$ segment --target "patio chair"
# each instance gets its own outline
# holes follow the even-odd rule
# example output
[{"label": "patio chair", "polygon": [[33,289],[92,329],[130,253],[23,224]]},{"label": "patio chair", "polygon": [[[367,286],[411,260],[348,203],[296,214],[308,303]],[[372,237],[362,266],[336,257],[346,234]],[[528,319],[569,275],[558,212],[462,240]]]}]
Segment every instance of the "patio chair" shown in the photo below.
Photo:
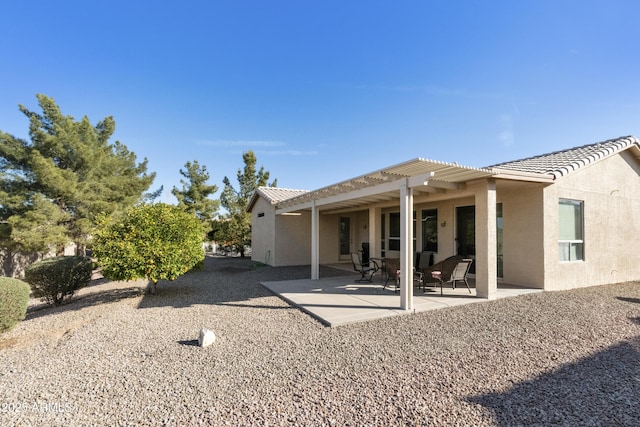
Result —
[{"label": "patio chair", "polygon": [[455,289],[456,283],[458,281],[463,281],[471,294],[471,290],[467,278],[473,259],[459,259],[457,260],[450,260],[450,262],[444,263],[448,260],[443,261],[442,268],[441,270],[431,270],[430,273],[431,277],[441,286],[441,295],[443,295],[443,288],[445,283],[452,283],[452,289]]},{"label": "patio chair", "polygon": [[[384,290],[391,280],[393,280],[394,285],[396,293],[400,287],[400,260],[396,258],[385,258],[384,269],[386,273],[386,280],[383,288]],[[418,287],[423,287],[423,274],[414,268],[414,272],[413,276],[414,280],[414,283],[417,283]]]},{"label": "patio chair", "polygon": [[397,293],[399,289],[400,275],[400,260],[396,258],[384,258],[384,270],[386,277],[385,283],[383,287],[385,290],[391,280],[393,283],[394,289]]},{"label": "patio chair", "polygon": [[432,272],[437,271],[443,272],[443,277],[449,278],[451,273],[456,266],[458,262],[465,258],[459,255],[455,255],[449,257],[430,266],[426,267],[423,265],[419,266],[419,270],[423,273],[423,281],[424,286],[436,286],[439,284],[439,280],[437,278],[433,277]]},{"label": "patio chair", "polygon": [[417,268],[421,270],[425,268],[431,267],[434,263],[434,252],[428,251],[424,251],[419,253],[417,264]]},{"label": "patio chair", "polygon": [[372,282],[373,276],[378,269],[378,265],[373,260],[369,260],[369,265],[367,266],[363,265],[359,253],[355,252],[350,254],[354,270],[361,274],[361,278],[355,281],[360,283],[363,282]]},{"label": "patio chair", "polygon": [[419,278],[419,286],[424,288],[424,277],[425,271],[427,271],[433,264],[434,253],[426,251],[417,254],[416,261],[415,266],[416,264],[414,275],[417,275]]}]

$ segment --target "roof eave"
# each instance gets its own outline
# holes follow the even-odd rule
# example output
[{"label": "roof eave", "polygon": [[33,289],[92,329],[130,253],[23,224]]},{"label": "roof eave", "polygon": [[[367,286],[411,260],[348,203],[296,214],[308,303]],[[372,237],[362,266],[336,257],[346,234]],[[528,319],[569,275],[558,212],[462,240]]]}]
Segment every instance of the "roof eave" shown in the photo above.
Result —
[{"label": "roof eave", "polygon": [[515,170],[498,168],[497,166],[492,168],[495,173],[494,178],[497,179],[502,179],[520,181],[536,182],[545,183],[553,183],[557,177],[553,174],[542,174],[530,172],[517,171]]}]

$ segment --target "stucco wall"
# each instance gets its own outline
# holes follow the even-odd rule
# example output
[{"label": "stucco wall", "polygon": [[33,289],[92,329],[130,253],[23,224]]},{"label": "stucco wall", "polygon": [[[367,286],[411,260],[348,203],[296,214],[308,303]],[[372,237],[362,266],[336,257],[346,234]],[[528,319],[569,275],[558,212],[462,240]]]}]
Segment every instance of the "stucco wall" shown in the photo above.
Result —
[{"label": "stucco wall", "polygon": [[311,260],[311,214],[308,210],[296,215],[277,215],[275,221],[276,248],[273,266],[296,265],[309,265]]},{"label": "stucco wall", "polygon": [[[319,226],[320,230],[319,243],[319,262],[322,264],[338,263],[339,243],[339,217],[335,215],[329,215],[321,214],[319,217]],[[309,239],[312,237],[309,233]]]},{"label": "stucco wall", "polygon": [[[544,200],[547,211],[545,222],[545,290],[559,290],[635,280],[640,280],[640,265],[637,253],[637,238],[640,233],[640,164],[630,155],[624,152],[584,168],[578,172],[558,180],[557,184],[545,190]],[[584,261],[560,262],[558,250],[558,198],[582,200],[584,204]]]},{"label": "stucco wall", "polygon": [[543,209],[543,186],[523,183],[516,188],[498,191],[497,196],[497,202],[502,203],[503,213],[503,279],[505,283],[542,288],[544,287],[544,227],[545,217]]},{"label": "stucco wall", "polygon": [[[252,216],[252,230],[251,228],[252,252],[251,257],[253,261],[265,263],[274,266],[273,261],[275,254],[275,209],[264,198],[259,197],[255,203],[251,212]],[[265,214],[260,217],[259,214]]]},{"label": "stucco wall", "polygon": [[[624,152],[584,168],[549,185],[520,182],[497,183],[496,200],[503,208],[503,282],[554,290],[558,290],[640,279],[640,265],[637,261],[637,237],[640,233],[640,163],[631,155]],[[299,216],[276,216],[272,206],[260,198],[252,210],[253,222],[252,238],[253,244],[252,259],[262,262],[268,259],[271,265],[309,265],[311,255],[311,213],[305,212]],[[560,197],[584,201],[584,220],[585,260],[572,262],[560,262],[558,251],[558,204]],[[361,243],[370,240],[368,210],[339,214],[320,214],[319,259],[322,264],[339,262],[339,216],[349,216],[351,220],[353,252],[361,249]],[[464,197],[449,200],[416,203],[417,225],[417,249],[421,250],[421,209],[438,208],[438,252],[435,256],[436,262],[455,253],[455,213],[458,206],[476,205],[474,197]],[[384,214],[399,209],[392,207],[377,210]],[[386,256],[398,255],[387,249]]]}]

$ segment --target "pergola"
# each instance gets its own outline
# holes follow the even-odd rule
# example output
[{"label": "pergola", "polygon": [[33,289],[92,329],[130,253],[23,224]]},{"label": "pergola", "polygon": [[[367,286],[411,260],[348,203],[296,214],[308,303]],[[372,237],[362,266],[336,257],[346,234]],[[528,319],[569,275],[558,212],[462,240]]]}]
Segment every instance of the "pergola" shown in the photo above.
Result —
[{"label": "pergola", "polygon": [[447,163],[418,158],[372,172],[285,200],[276,205],[276,215],[311,210],[311,279],[319,279],[319,213],[369,208],[369,237],[371,254],[380,254],[376,236],[379,231],[375,220],[379,213],[377,206],[386,203],[398,203],[400,210],[400,231],[401,235],[400,260],[400,307],[406,310],[413,309],[413,285],[412,213],[415,198],[427,195],[438,198],[451,198],[454,193],[464,192],[475,195],[476,215],[476,293],[478,297],[492,299],[497,288],[496,255],[496,177],[515,179],[531,179],[520,174],[502,170],[484,169],[461,166],[455,163]]}]

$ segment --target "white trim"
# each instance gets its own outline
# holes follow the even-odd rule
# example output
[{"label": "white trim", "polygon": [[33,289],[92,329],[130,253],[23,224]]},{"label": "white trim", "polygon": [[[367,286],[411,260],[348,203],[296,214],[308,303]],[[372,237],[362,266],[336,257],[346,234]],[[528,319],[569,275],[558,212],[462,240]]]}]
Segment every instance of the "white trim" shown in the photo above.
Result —
[{"label": "white trim", "polygon": [[311,229],[311,280],[319,280],[319,219],[318,208],[314,205],[311,210],[312,210],[311,221],[312,222]]},{"label": "white trim", "polygon": [[410,186],[410,179],[406,179],[404,183],[400,185],[400,232],[401,236],[400,257],[400,297],[401,308],[405,310],[409,310],[413,309],[413,239],[411,238],[413,217],[413,198],[412,189]]}]

